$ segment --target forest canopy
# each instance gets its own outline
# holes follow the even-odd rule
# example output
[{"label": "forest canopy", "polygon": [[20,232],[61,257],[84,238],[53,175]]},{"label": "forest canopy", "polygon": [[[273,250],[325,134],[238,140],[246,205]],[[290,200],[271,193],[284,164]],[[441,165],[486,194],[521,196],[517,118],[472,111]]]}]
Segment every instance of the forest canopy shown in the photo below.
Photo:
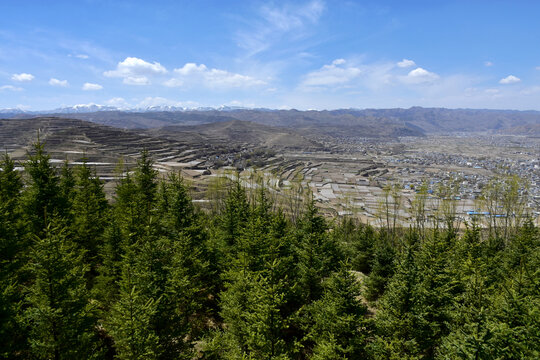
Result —
[{"label": "forest canopy", "polygon": [[439,359],[539,359],[540,351],[540,233],[530,220],[483,227],[473,221],[461,229],[444,220],[440,227],[425,227],[419,202],[417,221],[407,229],[397,228],[387,215],[387,225],[377,228],[349,219],[327,219],[320,214],[311,199],[295,215],[274,205],[263,182],[248,193],[239,178],[221,183],[226,196],[205,212],[193,204],[189,187],[178,173],[159,177],[149,153],[143,151],[135,168],[120,171],[112,199],[107,198],[102,182],[90,165],[54,167],[40,142],[29,151],[22,173],[6,153],[0,163],[0,357],[8,359]]}]

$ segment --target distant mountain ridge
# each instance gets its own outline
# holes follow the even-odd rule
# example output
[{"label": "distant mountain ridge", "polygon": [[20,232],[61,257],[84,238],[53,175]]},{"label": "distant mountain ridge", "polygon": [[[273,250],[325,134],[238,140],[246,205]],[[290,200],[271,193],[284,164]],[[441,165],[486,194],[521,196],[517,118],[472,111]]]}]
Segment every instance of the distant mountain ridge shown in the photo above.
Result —
[{"label": "distant mountain ridge", "polygon": [[0,114],[21,114],[36,115],[59,114],[73,114],[97,112],[119,111],[126,112],[170,112],[193,111],[233,111],[247,108],[242,107],[230,106],[225,105],[217,107],[186,107],[167,105],[159,105],[143,107],[119,107],[113,106],[90,103],[88,104],[80,104],[48,110],[36,110],[34,111],[15,108],[0,109]]},{"label": "distant mountain ridge", "polygon": [[94,104],[87,104],[53,110],[49,112],[33,112],[16,109],[0,110],[0,117],[12,117],[19,118],[41,116],[75,117],[80,119],[121,128],[134,129],[144,129],[183,125],[193,126],[211,123],[236,120],[249,121],[269,126],[283,127],[316,134],[343,137],[376,137],[421,136],[426,134],[455,133],[474,133],[481,132],[494,133],[509,133],[530,132],[531,127],[535,129],[540,122],[540,111],[468,109],[424,108],[420,107],[384,109],[362,109],[312,110],[303,111],[293,110],[251,109],[236,107],[200,108],[194,109],[170,106],[154,106],[141,109],[120,109],[113,107]]}]

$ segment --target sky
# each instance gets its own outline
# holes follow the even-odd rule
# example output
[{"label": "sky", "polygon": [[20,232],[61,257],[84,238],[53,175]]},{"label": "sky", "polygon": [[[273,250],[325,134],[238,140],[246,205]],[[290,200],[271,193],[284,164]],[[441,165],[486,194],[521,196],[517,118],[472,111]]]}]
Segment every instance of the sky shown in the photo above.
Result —
[{"label": "sky", "polygon": [[419,106],[429,107],[540,110],[540,1],[470,1],[346,1],[318,0],[296,1],[205,1],[117,1],[109,0],[49,1],[1,0],[0,5],[0,108],[19,108],[25,110],[46,110],[80,104],[97,104],[128,108],[167,105],[189,107],[224,106],[261,107],[283,109],[389,108]]}]

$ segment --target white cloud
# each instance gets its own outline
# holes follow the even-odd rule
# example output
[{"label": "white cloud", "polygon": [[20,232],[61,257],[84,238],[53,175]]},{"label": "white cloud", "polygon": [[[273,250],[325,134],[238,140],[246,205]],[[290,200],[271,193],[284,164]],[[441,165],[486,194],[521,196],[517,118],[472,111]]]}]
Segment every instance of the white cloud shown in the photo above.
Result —
[{"label": "white cloud", "polygon": [[89,82],[83,84],[82,90],[87,91],[91,91],[104,89],[102,88],[104,87],[98,84],[92,83],[87,83]]},{"label": "white cloud", "polygon": [[325,65],[318,70],[308,73],[305,77],[302,83],[302,86],[309,87],[330,86],[343,85],[353,80],[362,74],[362,70],[358,67],[346,65],[346,61],[343,59],[336,59],[329,65]]},{"label": "white cloud", "polygon": [[151,63],[135,57],[128,57],[123,61],[118,63],[116,69],[114,70],[103,72],[104,76],[123,78],[123,83],[131,85],[146,85],[150,84],[150,77],[166,74],[167,72],[166,68],[157,62]]},{"label": "white cloud", "polygon": [[436,73],[434,73],[426,70],[420,67],[412,70],[405,76],[400,77],[401,81],[408,84],[415,84],[430,83],[440,78]]},{"label": "white cloud", "polygon": [[49,81],[49,83],[51,86],[68,87],[69,85],[68,81],[66,80],[60,80],[55,78],[51,78]]},{"label": "white cloud", "polygon": [[314,23],[318,21],[323,11],[325,6],[323,2],[318,0],[314,0],[298,7],[283,6],[283,8],[267,7],[269,6],[263,8],[263,15],[268,22],[276,28],[283,31],[286,31],[303,26],[306,22],[306,21]]},{"label": "white cloud", "polygon": [[130,85],[148,85],[150,84],[150,80],[145,76],[138,76],[136,77],[126,77],[123,79],[123,83]]},{"label": "white cloud", "polygon": [[207,67],[203,64],[198,65],[195,63],[186,63],[182,68],[174,69],[174,72],[184,76],[199,73],[203,73],[207,71]]},{"label": "white cloud", "polygon": [[81,59],[88,59],[89,57],[89,55],[83,54],[69,54],[66,56],[71,57],[75,57]]},{"label": "white cloud", "polygon": [[514,84],[519,82],[522,80],[517,77],[513,75],[510,75],[506,77],[501,79],[499,82],[501,84]]},{"label": "white cloud", "polygon": [[520,91],[520,94],[527,95],[534,95],[540,93],[540,86],[533,86],[524,89]]},{"label": "white cloud", "polygon": [[2,85],[4,86],[0,86],[0,91],[6,90],[9,91],[22,91],[23,89],[19,87],[17,87],[10,85]]},{"label": "white cloud", "polygon": [[178,78],[171,78],[162,84],[168,87],[180,87],[184,86],[185,82]]},{"label": "white cloud", "polygon": [[485,61],[484,64],[486,67],[490,67],[494,65],[494,63],[490,61]]},{"label": "white cloud", "polygon": [[192,101],[181,101],[173,100],[161,97],[147,97],[139,102],[135,107],[142,108],[161,106],[172,106],[190,108],[196,107],[201,105],[199,103]]},{"label": "white cloud", "polygon": [[115,97],[106,101],[105,104],[109,106],[113,106],[121,109],[125,109],[130,108],[130,105],[124,98],[120,97]]},{"label": "white cloud", "polygon": [[[278,7],[271,3],[262,7],[259,12],[259,16],[249,22],[249,27],[237,33],[236,38],[238,46],[246,50],[248,57],[267,50],[278,43],[283,50],[283,43],[303,38],[307,33],[306,29],[309,25],[316,24],[322,15],[325,9],[325,5],[323,1],[319,0],[313,0],[303,4],[287,3]],[[295,48],[295,54],[298,54],[298,45]]]},{"label": "white cloud", "polygon": [[414,61],[412,60],[407,59],[403,59],[403,60],[397,63],[397,66],[401,68],[406,68],[411,67],[416,65]]},{"label": "white cloud", "polygon": [[258,86],[266,84],[266,82],[250,76],[234,73],[219,69],[209,69],[205,64],[187,63],[181,68],[174,69],[174,77],[164,82],[164,86],[174,87],[200,85],[211,88],[242,88]]},{"label": "white cloud", "polygon": [[12,80],[22,82],[26,82],[31,81],[35,78],[34,75],[26,73],[22,73],[18,74],[13,74],[11,78]]}]

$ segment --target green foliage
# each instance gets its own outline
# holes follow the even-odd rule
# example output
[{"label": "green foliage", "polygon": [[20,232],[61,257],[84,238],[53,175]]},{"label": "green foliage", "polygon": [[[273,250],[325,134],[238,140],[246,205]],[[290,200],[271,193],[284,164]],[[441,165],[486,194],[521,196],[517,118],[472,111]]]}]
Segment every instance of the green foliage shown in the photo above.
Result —
[{"label": "green foliage", "polygon": [[25,225],[21,218],[23,214],[21,207],[21,203],[20,194],[23,187],[22,179],[15,169],[15,163],[5,154],[3,158],[0,162],[0,258],[0,264],[4,274],[15,271],[20,267],[21,253],[27,244],[25,240]]},{"label": "green foliage", "polygon": [[104,229],[107,225],[108,205],[103,189],[103,185],[97,176],[95,172],[90,169],[84,161],[81,166],[76,169],[74,184],[74,190],[75,194],[72,203],[72,231],[75,241],[83,248],[87,250],[88,261],[94,268],[97,266],[99,249],[102,246]]},{"label": "green foliage", "polygon": [[249,213],[249,206],[245,190],[238,175],[233,183],[226,200],[224,212],[221,217],[221,224],[224,234],[224,239],[228,245],[233,245],[240,234],[242,228],[247,220]]},{"label": "green foliage", "polygon": [[339,247],[335,240],[327,234],[328,227],[325,220],[318,212],[313,200],[308,205],[305,214],[299,221],[297,228],[296,252],[297,264],[298,280],[303,302],[308,304],[315,300],[319,299],[323,291],[322,280],[330,275],[332,271],[337,269],[342,255]]},{"label": "green foliage", "polygon": [[375,254],[375,249],[376,233],[373,227],[369,225],[360,223],[355,223],[351,218],[345,218],[340,225],[334,229],[333,235],[336,239],[336,241],[340,243],[344,249],[346,256],[349,260],[352,268],[365,274],[369,274],[371,271],[373,263],[373,258]]},{"label": "green foliage", "polygon": [[26,304],[22,317],[29,330],[28,338],[31,353],[37,358],[48,359],[99,358],[95,330],[96,322],[94,305],[90,302],[85,283],[85,275],[88,268],[83,262],[83,251],[77,248],[75,244],[65,237],[62,230],[56,227],[48,226],[44,238],[37,238],[30,252],[28,270],[33,280],[26,290]]},{"label": "green foliage", "polygon": [[63,218],[67,213],[67,199],[65,198],[60,186],[60,179],[55,170],[50,163],[50,156],[46,154],[42,143],[38,142],[33,147],[34,154],[28,154],[28,159],[25,164],[25,170],[28,176],[28,181],[23,196],[24,214],[30,223],[33,234],[39,236],[43,235],[47,225],[54,217]]},{"label": "green foliage", "polygon": [[395,260],[397,250],[394,245],[388,234],[385,230],[380,230],[374,244],[373,256],[370,274],[366,281],[366,297],[371,301],[378,299],[385,291],[388,281],[394,273],[395,267]]},{"label": "green foliage", "polygon": [[247,193],[239,176],[227,183],[229,192],[216,194],[219,203],[208,214],[193,205],[188,186],[178,173],[159,179],[148,151],[142,153],[134,169],[121,169],[112,203],[105,197],[103,184],[88,165],[54,168],[39,141],[28,155],[23,178],[7,154],[0,163],[0,358],[70,359],[75,358],[163,359],[480,359],[539,359],[540,327],[540,233],[531,221],[516,217],[522,204],[512,204],[523,187],[516,178],[486,189],[486,204],[513,216],[490,218],[485,229],[472,222],[463,233],[455,216],[452,186],[439,192],[447,195],[440,208],[445,226],[430,228],[425,215],[426,188],[422,189],[413,205],[416,223],[408,232],[400,228],[397,214],[402,200],[397,186],[386,188],[381,230],[347,219],[337,224],[319,214],[312,198],[301,213],[295,198],[287,216],[271,200],[273,193],[254,177]]},{"label": "green foliage", "polygon": [[120,284],[118,299],[105,321],[105,327],[114,340],[114,344],[118,359],[157,359],[159,355],[159,338],[155,332],[151,327],[151,321],[157,310],[158,301],[145,294],[139,280],[139,276],[144,275],[140,273],[146,269],[137,268],[136,260],[131,252],[128,252],[123,259],[124,263]]},{"label": "green foliage", "polygon": [[364,318],[367,308],[360,302],[360,287],[357,280],[349,270],[347,264],[342,264],[341,269],[330,276],[324,283],[324,293],[320,300],[316,301],[309,307],[310,319],[307,338],[314,344],[313,351],[313,359],[358,359],[366,356],[364,349],[368,334],[367,322]]},{"label": "green foliage", "polygon": [[6,153],[0,161],[0,350],[0,358],[9,358],[24,348],[25,338],[24,332],[17,321],[17,315],[21,310],[20,304],[22,297],[19,291],[19,283],[21,279],[21,268],[25,261],[26,249],[29,243],[26,234],[25,224],[22,220],[22,212],[20,200],[20,193],[23,187],[22,179],[15,169],[15,164]]}]

